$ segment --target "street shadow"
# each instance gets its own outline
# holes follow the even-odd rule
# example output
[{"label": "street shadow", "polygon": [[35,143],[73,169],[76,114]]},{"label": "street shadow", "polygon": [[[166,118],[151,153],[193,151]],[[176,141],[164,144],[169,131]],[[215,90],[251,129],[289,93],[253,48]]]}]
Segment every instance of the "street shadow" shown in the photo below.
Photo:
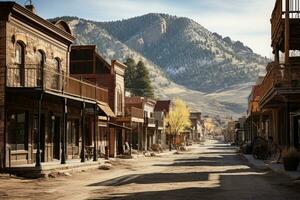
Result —
[{"label": "street shadow", "polygon": [[236,152],[232,151],[232,152],[216,151],[212,152],[211,151],[209,152],[205,152],[197,153],[201,155],[201,154],[206,155],[210,155],[211,153],[211,155],[215,154],[222,155],[230,154],[234,155],[232,154],[236,155]]},{"label": "street shadow", "polygon": [[234,151],[237,149],[233,147],[209,147],[208,150],[230,150]]},{"label": "street shadow", "polygon": [[[143,191],[148,189],[144,187],[142,192],[137,192],[130,190],[127,192],[114,192],[114,190],[110,193],[104,196],[102,192],[106,189],[97,189],[92,192],[93,199],[101,199],[105,200],[112,199],[127,199],[146,200],[161,199],[184,200],[188,199],[190,200],[203,199],[220,200],[249,199],[261,200],[270,199],[275,200],[288,199],[295,200],[299,199],[300,192],[296,187],[292,187],[287,184],[287,180],[283,180],[271,174],[256,173],[250,169],[239,169],[237,170],[230,170],[222,172],[218,180],[218,184],[212,186],[211,184],[203,185],[199,187],[175,188],[161,187],[157,186],[153,186],[148,191]],[[171,178],[162,176],[160,179]]]},{"label": "street shadow", "polygon": [[187,166],[199,166],[197,167],[206,166],[228,166],[232,166],[241,165],[240,161],[239,159],[237,163],[237,159],[238,159],[236,155],[222,155],[221,154],[222,158],[218,157],[200,157],[197,159],[193,158],[189,159],[178,159],[173,162],[174,163],[168,164],[154,164],[153,166],[167,167],[171,167],[180,166],[178,167]]},{"label": "street shadow", "polygon": [[185,182],[206,181],[208,180],[208,174],[206,173],[200,173],[193,172],[189,173],[160,173],[142,174],[138,174],[126,175],[122,176],[102,182],[94,183],[87,186],[120,186],[129,184],[133,183],[138,184],[153,184],[160,183]]}]

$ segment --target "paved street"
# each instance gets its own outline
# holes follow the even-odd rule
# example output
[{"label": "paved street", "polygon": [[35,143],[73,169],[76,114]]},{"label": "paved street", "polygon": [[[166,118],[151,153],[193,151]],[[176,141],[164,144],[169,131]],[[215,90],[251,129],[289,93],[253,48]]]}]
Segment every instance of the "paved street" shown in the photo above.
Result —
[{"label": "paved street", "polygon": [[300,186],[294,184],[286,177],[267,171],[256,170],[250,167],[246,160],[236,153],[234,148],[214,141],[208,141],[203,145],[195,145],[191,147],[189,151],[176,155],[163,155],[155,157],[144,157],[131,160],[118,160],[113,163],[113,168],[109,171],[98,170],[85,172],[74,174],[70,177],[61,177],[49,179],[30,180],[15,178],[9,178],[3,175],[1,176],[0,191],[0,199],[113,199],[147,199],[151,200],[160,199],[218,199],[222,200],[233,199],[245,199],[246,200],[258,199],[287,200],[300,199]]}]

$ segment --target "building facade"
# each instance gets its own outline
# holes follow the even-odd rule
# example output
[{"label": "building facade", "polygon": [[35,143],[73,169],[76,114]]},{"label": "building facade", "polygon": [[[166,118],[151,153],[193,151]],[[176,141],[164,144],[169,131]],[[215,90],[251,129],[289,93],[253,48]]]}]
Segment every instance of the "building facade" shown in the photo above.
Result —
[{"label": "building facade", "polygon": [[82,162],[88,157],[97,158],[97,149],[95,143],[97,131],[98,116],[106,116],[98,102],[108,102],[108,93],[106,89],[70,76],[69,64],[71,45],[75,39],[70,30],[69,26],[63,21],[50,22],[41,18],[36,14],[33,6],[23,7],[13,2],[0,2],[0,46],[1,50],[0,61],[1,80],[0,87],[1,94],[0,107],[0,155],[2,168],[33,163],[40,167],[41,162],[48,162],[58,160],[63,164],[69,159],[81,158]]}]

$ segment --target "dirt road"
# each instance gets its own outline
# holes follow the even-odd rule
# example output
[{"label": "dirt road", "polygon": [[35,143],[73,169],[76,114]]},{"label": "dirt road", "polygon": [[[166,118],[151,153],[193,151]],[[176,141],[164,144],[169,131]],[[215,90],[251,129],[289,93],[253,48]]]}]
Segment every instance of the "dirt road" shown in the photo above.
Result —
[{"label": "dirt road", "polygon": [[253,200],[257,199],[280,200],[300,200],[300,186],[292,183],[288,178],[269,171],[262,171],[253,169],[243,158],[236,153],[234,148],[214,141],[208,141],[203,145],[195,145],[190,148],[190,151],[182,153],[178,155],[163,155],[156,157],[144,157],[131,160],[125,160],[115,161],[113,169],[107,171],[97,170],[74,174],[70,177],[61,177],[50,179],[29,180],[16,178],[10,178],[4,175],[0,176],[0,199],[142,199],[156,200],[161,199],[170,199],[174,200],[179,199],[210,199],[231,200],[238,199]]}]

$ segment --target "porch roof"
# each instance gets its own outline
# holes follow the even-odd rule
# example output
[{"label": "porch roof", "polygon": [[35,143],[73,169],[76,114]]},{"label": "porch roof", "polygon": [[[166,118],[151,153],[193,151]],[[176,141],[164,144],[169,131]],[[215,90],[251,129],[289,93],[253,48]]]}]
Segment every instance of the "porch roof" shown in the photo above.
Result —
[{"label": "porch roof", "polygon": [[132,129],[123,125],[118,124],[110,122],[108,124],[110,125],[108,126],[115,127],[127,130],[132,130]]},{"label": "porch roof", "polygon": [[115,117],[115,115],[113,111],[111,109],[108,104],[104,102],[99,102],[98,100],[97,105],[108,117]]}]

